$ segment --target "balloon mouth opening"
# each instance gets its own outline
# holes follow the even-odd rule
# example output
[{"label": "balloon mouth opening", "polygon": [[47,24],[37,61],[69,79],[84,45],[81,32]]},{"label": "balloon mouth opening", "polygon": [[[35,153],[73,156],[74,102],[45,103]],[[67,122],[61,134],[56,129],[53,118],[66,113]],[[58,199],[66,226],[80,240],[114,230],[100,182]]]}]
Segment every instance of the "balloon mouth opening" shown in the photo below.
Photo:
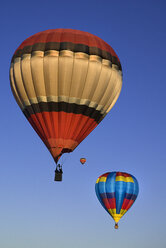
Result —
[{"label": "balloon mouth opening", "polygon": [[115,224],[114,228],[117,229],[118,229],[118,223],[115,223]]},{"label": "balloon mouth opening", "polygon": [[72,152],[72,149],[66,148],[54,147],[50,149],[49,149],[53,157],[56,164],[57,164],[60,158],[64,153],[68,153]]}]

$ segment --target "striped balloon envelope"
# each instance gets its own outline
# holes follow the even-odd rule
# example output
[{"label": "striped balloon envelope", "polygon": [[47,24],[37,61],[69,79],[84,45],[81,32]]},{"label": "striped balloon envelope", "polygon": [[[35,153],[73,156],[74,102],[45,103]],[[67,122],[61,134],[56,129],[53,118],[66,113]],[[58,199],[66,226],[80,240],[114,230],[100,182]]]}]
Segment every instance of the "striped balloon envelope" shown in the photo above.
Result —
[{"label": "striped balloon envelope", "polygon": [[101,204],[104,208],[111,216],[114,219],[115,223],[115,227],[117,230],[118,226],[118,222],[122,217],[130,208],[132,206],[138,195],[139,189],[138,183],[135,177],[127,173],[121,172],[109,172],[102,175],[98,178],[96,182],[95,189],[97,197]]},{"label": "striped balloon envelope", "polygon": [[11,88],[15,98],[23,113],[49,150],[57,164],[61,155],[64,153],[72,152],[101,121],[111,109],[115,103],[120,93],[122,85],[122,71],[120,62],[118,57],[112,48],[108,44],[98,37],[89,33],[77,30],[67,29],[55,29],[44,31],[33,35],[25,40],[17,49],[12,57],[10,69],[10,76]]}]

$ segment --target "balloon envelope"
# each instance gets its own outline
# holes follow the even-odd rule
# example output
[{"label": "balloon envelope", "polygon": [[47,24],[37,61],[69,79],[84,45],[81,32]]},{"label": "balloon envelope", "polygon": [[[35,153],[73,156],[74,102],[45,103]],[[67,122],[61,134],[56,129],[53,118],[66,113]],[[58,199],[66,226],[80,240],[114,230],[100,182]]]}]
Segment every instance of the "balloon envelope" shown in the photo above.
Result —
[{"label": "balloon envelope", "polygon": [[81,165],[82,163],[83,165],[86,161],[86,158],[80,158]]},{"label": "balloon envelope", "polygon": [[95,189],[97,197],[101,204],[108,213],[109,213],[116,223],[118,223],[121,218],[129,209],[133,204],[137,197],[139,190],[138,182],[137,181],[135,177],[130,174],[122,172],[109,172],[102,175],[98,178],[96,182]]},{"label": "balloon envelope", "polygon": [[15,52],[12,59],[10,69],[10,79],[12,91],[17,102],[27,119],[45,144],[54,158],[56,163],[63,153],[73,151],[88,134],[95,128],[111,109],[115,103],[120,93],[122,85],[122,73],[120,61],[113,49],[105,42],[96,36],[86,32],[69,29],[57,29],[53,30],[47,30],[31,36],[22,43]]}]

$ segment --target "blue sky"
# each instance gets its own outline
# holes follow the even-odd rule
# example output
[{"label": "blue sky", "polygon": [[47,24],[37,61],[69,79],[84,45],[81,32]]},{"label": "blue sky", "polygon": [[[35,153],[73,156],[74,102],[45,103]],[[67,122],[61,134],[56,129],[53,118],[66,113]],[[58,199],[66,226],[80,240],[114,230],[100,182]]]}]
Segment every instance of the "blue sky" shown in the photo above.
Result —
[{"label": "blue sky", "polygon": [[[166,4],[164,0],[155,1],[151,0],[143,1],[122,0],[116,1],[108,0],[96,1],[51,1],[31,1],[25,2],[17,1],[2,1],[1,6],[0,24],[1,28],[1,50],[0,69],[1,94],[0,101],[1,105],[0,176],[0,247],[7,248],[40,248],[51,247],[66,248],[100,247],[147,248],[166,247],[165,229],[166,183],[165,177],[166,173],[166,110],[166,86],[165,82],[166,32]],[[79,146],[73,153],[66,157],[64,168],[64,179],[62,183],[54,183],[54,163],[50,154],[24,117],[16,103],[10,89],[9,78],[10,60],[15,50],[23,40],[37,32],[53,28],[71,28],[89,32],[98,36],[111,45],[119,56],[123,71],[123,84],[120,96],[114,107],[102,122]],[[124,171],[132,174],[137,178],[140,188],[139,196],[130,211],[121,219],[118,231],[114,230],[114,222],[101,206],[95,194],[95,182],[98,176],[108,171]],[[80,166],[79,159],[83,156],[87,158],[87,167]]]}]

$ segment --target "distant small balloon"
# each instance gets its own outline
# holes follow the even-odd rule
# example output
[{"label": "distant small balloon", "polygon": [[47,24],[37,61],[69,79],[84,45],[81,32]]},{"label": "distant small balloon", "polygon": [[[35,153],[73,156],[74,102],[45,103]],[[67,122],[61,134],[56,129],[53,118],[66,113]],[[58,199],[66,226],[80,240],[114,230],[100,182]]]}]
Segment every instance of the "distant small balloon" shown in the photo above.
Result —
[{"label": "distant small balloon", "polygon": [[80,160],[81,164],[85,164],[86,160],[86,158],[80,158]]},{"label": "distant small balloon", "polygon": [[96,182],[95,189],[97,197],[101,204],[104,208],[111,216],[114,219],[115,223],[115,229],[118,229],[118,223],[119,221],[122,217],[129,209],[132,206],[138,195],[139,189],[139,187],[137,179],[132,175],[127,173],[121,172],[109,172],[102,175],[98,178]]}]

